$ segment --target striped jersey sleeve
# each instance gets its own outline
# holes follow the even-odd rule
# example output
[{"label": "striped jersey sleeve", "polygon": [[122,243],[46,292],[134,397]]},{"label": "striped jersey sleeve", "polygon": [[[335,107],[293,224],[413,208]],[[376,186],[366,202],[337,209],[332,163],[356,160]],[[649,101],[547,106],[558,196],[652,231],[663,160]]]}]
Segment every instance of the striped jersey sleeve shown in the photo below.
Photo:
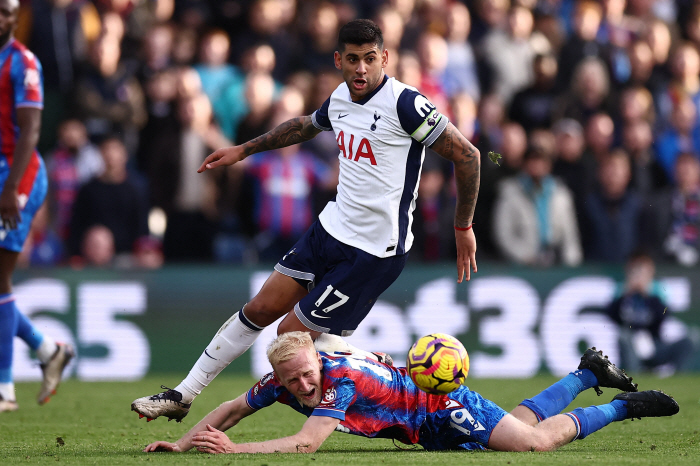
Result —
[{"label": "striped jersey sleeve", "polygon": [[40,62],[31,51],[25,49],[15,55],[10,72],[13,87],[15,95],[15,108],[27,107],[43,108],[43,101],[42,70]]},{"label": "striped jersey sleeve", "polygon": [[413,89],[407,88],[402,91],[397,101],[397,111],[400,123],[402,127],[412,138],[426,146],[432,145],[442,133],[447,126],[449,121],[446,116],[438,112],[435,106],[424,96]]}]

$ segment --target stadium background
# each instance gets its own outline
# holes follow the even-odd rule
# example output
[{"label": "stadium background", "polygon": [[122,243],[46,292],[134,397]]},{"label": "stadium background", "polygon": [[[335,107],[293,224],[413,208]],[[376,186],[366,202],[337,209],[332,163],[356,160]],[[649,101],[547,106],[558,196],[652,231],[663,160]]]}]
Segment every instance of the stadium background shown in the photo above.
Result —
[{"label": "stadium background", "polygon": [[[421,89],[475,144],[484,156],[481,194],[475,218],[480,271],[469,285],[454,284],[452,217],[454,195],[450,165],[427,153],[415,226],[416,242],[406,271],[386,293],[352,339],[363,348],[391,352],[400,361],[414,338],[435,330],[459,335],[472,356],[473,376],[526,377],[541,371],[560,373],[573,365],[585,345],[598,345],[614,358],[616,327],[598,312],[617,292],[627,255],[641,247],[654,257],[672,318],[663,333],[669,341],[686,334],[697,340],[700,318],[697,263],[699,239],[698,192],[682,192],[673,167],[681,152],[700,160],[700,56],[700,12],[692,1],[472,0],[203,1],[143,0],[25,0],[17,36],[37,54],[44,67],[46,97],[41,146],[51,177],[50,197],[29,238],[15,282],[19,305],[47,332],[78,345],[79,355],[68,371],[81,380],[137,380],[149,372],[185,372],[220,325],[244,303],[332,194],[336,175],[336,143],[327,132],[303,148],[251,157],[249,165],[203,177],[192,170],[214,148],[254,137],[287,118],[312,112],[341,80],[331,63],[338,26],[354,17],[375,17],[384,28],[391,64],[388,73]],[[555,162],[553,172],[566,185],[575,205],[573,245],[547,244],[525,263],[504,250],[492,216],[501,197],[500,181],[521,176],[525,153],[534,150]],[[112,214],[112,199],[97,199],[91,210],[77,201],[92,177],[103,173],[99,143],[114,133],[125,143],[127,176],[122,182],[139,199],[131,206],[140,220]],[[17,380],[35,380],[38,372],[25,347],[17,344],[15,371]],[[229,371],[260,373],[261,338],[252,352],[232,364]],[[552,58],[559,69],[551,82],[536,82],[531,68]],[[621,151],[629,167],[604,177],[597,171]],[[581,148],[572,159],[562,157],[565,144],[576,139]],[[504,154],[501,168],[484,158],[489,149]],[[564,260],[564,247],[583,251],[575,261]],[[610,199],[607,183],[624,186],[620,196]],[[591,211],[591,199],[599,199],[607,208]],[[692,369],[700,369],[700,356],[694,355]],[[676,198],[688,200],[678,212]],[[108,231],[89,228],[104,223]]]}]

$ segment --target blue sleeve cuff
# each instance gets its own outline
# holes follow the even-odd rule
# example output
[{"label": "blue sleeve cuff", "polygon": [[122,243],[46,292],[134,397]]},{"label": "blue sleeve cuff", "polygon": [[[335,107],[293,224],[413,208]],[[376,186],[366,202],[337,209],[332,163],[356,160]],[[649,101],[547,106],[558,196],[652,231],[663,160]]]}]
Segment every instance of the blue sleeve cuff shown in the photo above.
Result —
[{"label": "blue sleeve cuff", "polygon": [[311,415],[316,416],[329,417],[338,419],[341,421],[345,421],[345,411],[340,410],[336,409],[322,408],[315,408]]}]

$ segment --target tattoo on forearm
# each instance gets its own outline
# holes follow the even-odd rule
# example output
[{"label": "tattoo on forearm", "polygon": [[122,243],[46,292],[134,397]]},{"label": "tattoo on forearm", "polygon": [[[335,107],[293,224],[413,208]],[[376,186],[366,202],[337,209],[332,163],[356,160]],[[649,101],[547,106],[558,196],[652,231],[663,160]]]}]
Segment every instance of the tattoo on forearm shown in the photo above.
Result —
[{"label": "tattoo on forearm", "polygon": [[266,133],[258,137],[253,139],[244,145],[246,155],[285,147],[313,139],[320,131],[312,124],[310,116],[303,116],[288,120]]},{"label": "tattoo on forearm", "polygon": [[455,213],[455,226],[462,227],[467,227],[472,221],[480,184],[480,159],[478,150],[450,123],[432,147],[437,153],[454,163],[457,186],[457,201]]}]

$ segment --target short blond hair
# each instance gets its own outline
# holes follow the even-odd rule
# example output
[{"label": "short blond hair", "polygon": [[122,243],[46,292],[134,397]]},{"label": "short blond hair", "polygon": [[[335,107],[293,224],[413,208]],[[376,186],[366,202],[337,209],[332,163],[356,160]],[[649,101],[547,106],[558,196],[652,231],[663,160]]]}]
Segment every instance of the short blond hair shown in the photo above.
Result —
[{"label": "short blond hair", "polygon": [[305,348],[315,352],[313,340],[308,332],[295,331],[280,335],[269,344],[267,350],[267,357],[273,367],[275,367],[279,364],[293,359],[301,350]]}]

